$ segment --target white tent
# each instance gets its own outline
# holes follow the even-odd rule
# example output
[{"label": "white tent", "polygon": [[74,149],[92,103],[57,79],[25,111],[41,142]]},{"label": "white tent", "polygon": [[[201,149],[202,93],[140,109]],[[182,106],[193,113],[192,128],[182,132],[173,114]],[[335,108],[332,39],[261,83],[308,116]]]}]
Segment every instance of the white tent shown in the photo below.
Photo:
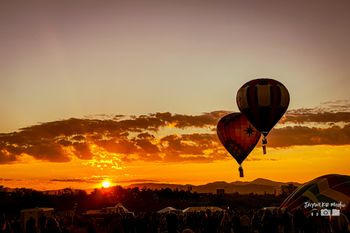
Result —
[{"label": "white tent", "polygon": [[182,212],[182,210],[176,209],[172,207],[167,207],[162,209],[156,212],[160,214],[161,214],[173,212]]},{"label": "white tent", "polygon": [[211,207],[189,207],[183,210],[183,213],[196,212],[198,212],[210,210],[212,212],[221,211],[219,212],[224,211],[226,211],[218,207],[209,206]]},{"label": "white tent", "polygon": [[40,208],[36,207],[38,208],[27,209],[23,209],[20,211],[21,217],[21,227],[23,232],[27,231],[26,230],[26,224],[29,219],[32,218],[34,219],[36,228],[40,231],[39,220],[40,217],[43,216],[47,217],[47,218],[53,215],[54,213],[54,208]]},{"label": "white tent", "polygon": [[120,203],[119,203],[113,207],[106,207],[106,212],[109,214],[118,213],[122,214],[127,213],[133,213],[126,208]]}]

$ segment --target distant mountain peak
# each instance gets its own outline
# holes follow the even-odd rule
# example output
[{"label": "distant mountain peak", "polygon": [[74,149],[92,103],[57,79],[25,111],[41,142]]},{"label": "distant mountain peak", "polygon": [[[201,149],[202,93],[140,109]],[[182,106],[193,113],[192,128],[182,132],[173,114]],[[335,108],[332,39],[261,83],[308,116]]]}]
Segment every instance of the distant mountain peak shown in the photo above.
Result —
[{"label": "distant mountain peak", "polygon": [[258,178],[250,182],[252,184],[262,185],[273,186],[280,186],[284,183],[283,182],[279,182],[270,180],[268,179],[262,178]]}]

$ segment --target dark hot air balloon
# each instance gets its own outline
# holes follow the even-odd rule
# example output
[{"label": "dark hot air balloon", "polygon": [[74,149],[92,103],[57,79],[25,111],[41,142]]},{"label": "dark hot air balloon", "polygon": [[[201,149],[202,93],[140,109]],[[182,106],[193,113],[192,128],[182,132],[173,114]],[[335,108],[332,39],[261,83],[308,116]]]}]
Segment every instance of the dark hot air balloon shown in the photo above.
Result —
[{"label": "dark hot air balloon", "polygon": [[256,79],[250,81],[246,83],[238,90],[236,98],[237,103],[238,107],[242,113],[246,116],[249,121],[257,130],[263,134],[263,141],[262,139],[264,155],[266,153],[266,145],[267,141],[266,137],[270,131],[285,113],[288,107],[290,99],[288,90],[283,84],[275,80],[271,79]]},{"label": "dark hot air balloon", "polygon": [[239,169],[240,177],[243,177],[243,169],[241,165],[242,163],[253,149],[259,140],[261,134],[251,125],[245,116],[241,113],[232,113],[225,116],[220,119],[217,125],[217,134],[219,139],[228,152],[230,153],[240,166]]}]

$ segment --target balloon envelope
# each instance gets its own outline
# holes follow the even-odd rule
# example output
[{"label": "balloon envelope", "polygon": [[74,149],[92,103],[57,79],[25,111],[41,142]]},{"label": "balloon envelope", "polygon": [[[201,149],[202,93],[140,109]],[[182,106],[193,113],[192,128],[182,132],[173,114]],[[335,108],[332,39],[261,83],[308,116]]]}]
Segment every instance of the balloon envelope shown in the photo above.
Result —
[{"label": "balloon envelope", "polygon": [[238,107],[242,113],[246,116],[253,126],[265,136],[266,136],[283,115],[287,109],[290,101],[289,93],[286,87],[281,83],[275,80],[271,79],[256,79],[250,81],[246,83],[238,90],[236,98],[237,103]]},{"label": "balloon envelope", "polygon": [[245,116],[241,113],[232,113],[225,116],[220,119],[217,125],[217,134],[219,139],[223,145],[226,149],[240,165],[244,160],[254,148],[259,140],[261,134],[251,125]]},{"label": "balloon envelope", "polygon": [[[329,175],[321,176],[301,186],[296,190],[288,197],[285,200],[280,207],[282,209],[286,209],[292,212],[300,208],[306,212],[311,211],[311,208],[305,208],[305,202],[312,203],[337,203],[341,202],[346,205],[350,205],[350,176],[344,175],[331,174]],[[332,207],[328,206],[328,210]]]}]

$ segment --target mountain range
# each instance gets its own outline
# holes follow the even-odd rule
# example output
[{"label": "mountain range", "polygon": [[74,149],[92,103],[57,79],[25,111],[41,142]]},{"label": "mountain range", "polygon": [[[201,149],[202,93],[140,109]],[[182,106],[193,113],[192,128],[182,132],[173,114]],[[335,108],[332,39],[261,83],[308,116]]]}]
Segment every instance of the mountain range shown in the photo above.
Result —
[{"label": "mountain range", "polygon": [[224,193],[233,193],[237,192],[241,194],[250,194],[248,193],[265,194],[263,193],[273,194],[280,191],[282,185],[292,184],[296,186],[300,186],[300,183],[292,182],[278,182],[269,180],[267,179],[259,178],[249,182],[236,181],[230,183],[221,181],[215,182],[210,183],[202,185],[189,185],[191,184],[183,185],[178,184],[158,183],[135,183],[125,187],[132,188],[137,187],[141,189],[161,189],[168,188],[172,189],[185,190],[185,191],[190,190],[194,192],[201,193],[217,193],[217,189],[224,189]]}]

